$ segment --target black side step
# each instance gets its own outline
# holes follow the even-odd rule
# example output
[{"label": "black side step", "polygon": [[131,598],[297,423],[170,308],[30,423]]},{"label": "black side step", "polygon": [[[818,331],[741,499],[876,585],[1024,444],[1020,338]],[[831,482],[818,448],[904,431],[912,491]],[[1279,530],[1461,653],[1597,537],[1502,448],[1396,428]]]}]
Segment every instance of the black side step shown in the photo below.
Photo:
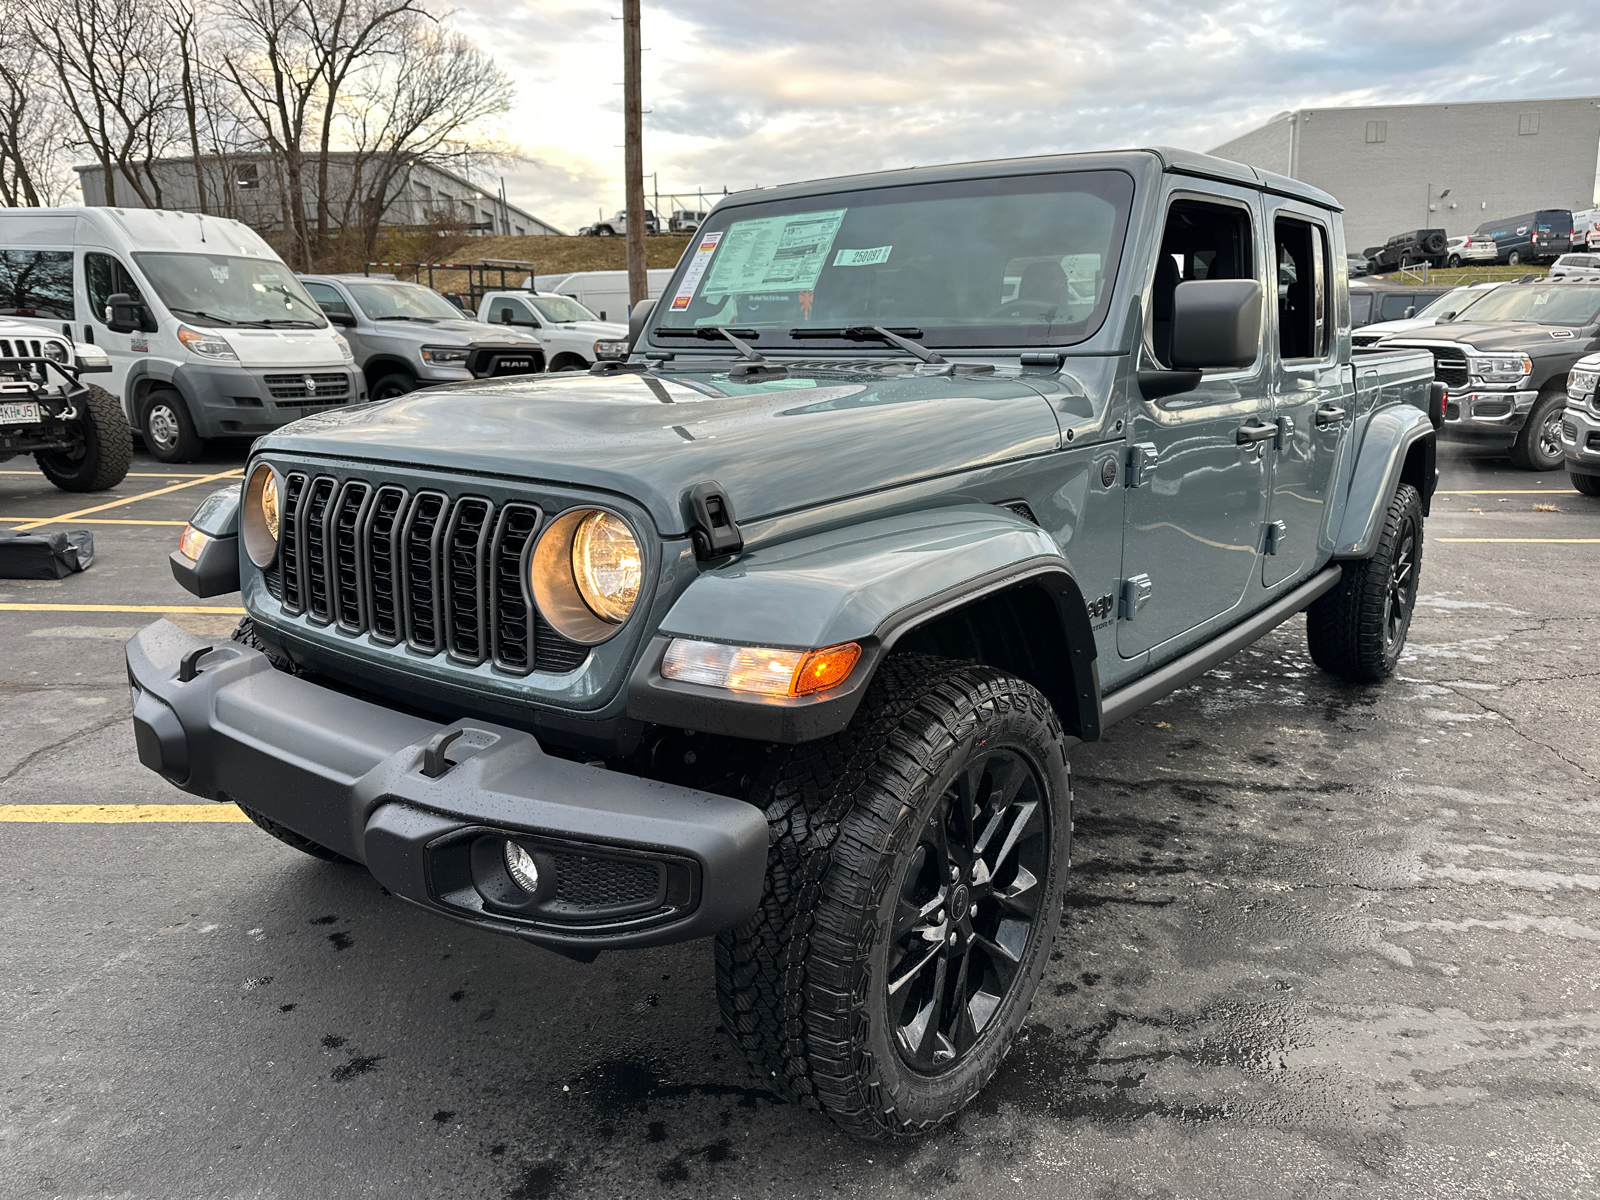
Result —
[{"label": "black side step", "polygon": [[1252,643],[1307,607],[1337,584],[1342,576],[1342,567],[1334,565],[1213,640],[1104,698],[1102,702],[1102,730],[1171,693]]}]

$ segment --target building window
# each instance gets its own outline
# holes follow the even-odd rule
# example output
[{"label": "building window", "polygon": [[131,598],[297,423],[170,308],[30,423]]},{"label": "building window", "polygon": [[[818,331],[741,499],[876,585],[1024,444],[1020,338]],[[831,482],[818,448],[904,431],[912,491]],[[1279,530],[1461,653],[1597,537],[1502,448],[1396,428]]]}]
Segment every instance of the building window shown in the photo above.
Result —
[{"label": "building window", "polygon": [[259,178],[258,165],[254,163],[242,163],[237,165],[235,175],[236,186],[240,189],[258,189],[260,185]]},{"label": "building window", "polygon": [[1387,130],[1387,120],[1372,120],[1366,122],[1365,141],[1369,144],[1382,143],[1386,142]]},{"label": "building window", "polygon": [[1537,135],[1539,131],[1539,112],[1520,114],[1519,119],[1519,135]]}]

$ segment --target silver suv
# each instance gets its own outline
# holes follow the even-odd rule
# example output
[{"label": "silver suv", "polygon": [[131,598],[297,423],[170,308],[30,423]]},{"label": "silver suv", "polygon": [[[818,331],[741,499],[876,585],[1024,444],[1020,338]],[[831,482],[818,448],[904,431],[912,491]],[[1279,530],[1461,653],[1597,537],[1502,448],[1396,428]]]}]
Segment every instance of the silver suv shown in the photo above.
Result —
[{"label": "silver suv", "polygon": [[341,328],[365,377],[369,399],[386,400],[432,384],[536,373],[545,370],[544,352],[537,338],[514,329],[488,324],[462,312],[435,291],[420,284],[371,276],[305,275],[297,277],[331,322]]}]

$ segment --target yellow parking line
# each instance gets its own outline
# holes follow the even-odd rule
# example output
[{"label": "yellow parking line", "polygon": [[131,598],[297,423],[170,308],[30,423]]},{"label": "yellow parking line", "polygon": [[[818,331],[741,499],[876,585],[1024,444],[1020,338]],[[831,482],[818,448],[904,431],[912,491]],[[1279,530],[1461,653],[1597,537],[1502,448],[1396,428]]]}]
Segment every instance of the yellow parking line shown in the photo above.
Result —
[{"label": "yellow parking line", "polygon": [[1570,544],[1600,544],[1600,538],[1456,538],[1442,537],[1431,540],[1454,543],[1547,543]]},{"label": "yellow parking line", "polygon": [[223,822],[229,823],[248,822],[249,818],[233,804],[213,803],[191,804],[122,804],[100,805],[56,804],[24,804],[0,805],[0,822],[68,823]]},{"label": "yellow parking line", "polygon": [[65,522],[106,510],[191,487],[201,483],[240,477],[243,469],[234,469],[229,471],[203,476],[192,477],[189,481],[115,500],[99,505],[54,517],[38,519],[17,527],[20,532],[43,525]]},{"label": "yellow parking line", "polygon": [[[79,524],[145,526],[186,526],[186,521],[168,521],[92,518],[73,518],[72,523]],[[46,520],[29,517],[0,517],[0,521],[11,522],[31,522],[33,527],[44,524],[65,522],[66,518],[57,518]]]},{"label": "yellow parking line", "polygon": [[243,607],[217,606],[148,605],[138,606],[125,606],[98,604],[5,603],[4,603],[0,603],[0,611],[35,612],[93,612],[127,614],[150,613],[158,614],[167,613],[242,615],[247,611]]}]

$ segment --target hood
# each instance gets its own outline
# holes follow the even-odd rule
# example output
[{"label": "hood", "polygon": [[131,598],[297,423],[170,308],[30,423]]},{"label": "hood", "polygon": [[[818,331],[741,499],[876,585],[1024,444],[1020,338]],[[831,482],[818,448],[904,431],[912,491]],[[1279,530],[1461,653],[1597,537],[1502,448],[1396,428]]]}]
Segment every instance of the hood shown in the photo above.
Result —
[{"label": "hood", "polygon": [[344,368],[349,366],[330,327],[315,329],[254,329],[238,327],[207,328],[207,332],[224,338],[233,349],[242,367],[294,369],[316,367],[331,367]]},{"label": "hood", "polygon": [[1522,352],[1536,357],[1547,352],[1572,352],[1589,345],[1593,335],[1591,330],[1566,326],[1545,325],[1533,322],[1504,322],[1474,323],[1464,321],[1436,325],[1421,335],[1405,340],[1432,343],[1453,343],[1472,347],[1485,352]]},{"label": "hood", "polygon": [[738,521],[750,521],[907,483],[1052,451],[1059,445],[1059,426],[1049,402],[1014,371],[984,377],[873,370],[829,370],[752,383],[729,381],[725,366],[720,372],[659,369],[644,374],[531,376],[432,387],[383,403],[313,415],[263,438],[258,448],[480,473],[600,490],[630,497],[647,508],[664,535],[685,530],[682,497],[695,484],[713,479],[727,491]]},{"label": "hood", "polygon": [[1414,332],[1423,329],[1431,329],[1437,323],[1436,318],[1419,318],[1415,317],[1374,323],[1359,327],[1353,332],[1364,336],[1368,335],[1387,336]]},{"label": "hood", "polygon": [[37,321],[23,321],[7,317],[0,317],[0,337],[50,338],[57,341],[71,342],[70,336]]},{"label": "hood", "polygon": [[446,345],[465,345],[478,344],[539,346],[539,340],[521,329],[464,318],[460,320],[444,319],[428,323],[417,321],[381,321],[375,323],[385,332],[403,331],[423,342],[430,343],[436,341]]}]

